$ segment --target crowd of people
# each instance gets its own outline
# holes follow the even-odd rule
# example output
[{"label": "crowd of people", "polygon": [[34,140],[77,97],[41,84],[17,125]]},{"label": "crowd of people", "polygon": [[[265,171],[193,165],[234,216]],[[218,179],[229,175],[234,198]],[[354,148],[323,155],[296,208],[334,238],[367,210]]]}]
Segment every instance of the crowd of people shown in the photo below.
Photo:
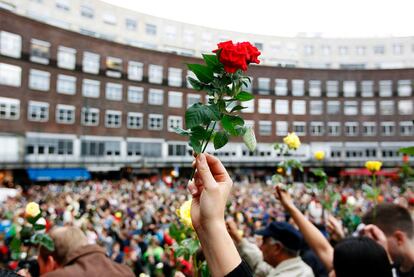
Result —
[{"label": "crowd of people", "polygon": [[[359,184],[350,185],[332,184],[332,191],[341,196],[333,201],[330,211],[324,208],[318,191],[301,184],[288,187],[270,185],[239,177],[232,187],[230,178],[219,179],[229,175],[222,165],[216,175],[199,169],[193,182],[188,186],[188,180],[178,177],[168,184],[159,178],[110,181],[94,181],[59,184],[48,184],[34,185],[23,191],[19,186],[15,195],[4,200],[0,206],[0,267],[16,270],[19,265],[12,259],[10,246],[11,240],[25,222],[25,205],[32,201],[38,203],[46,220],[46,227],[55,241],[64,240],[59,246],[69,253],[74,246],[82,247],[81,253],[95,253],[96,257],[89,261],[95,265],[101,254],[106,255],[112,262],[99,262],[104,272],[106,267],[118,273],[110,276],[192,276],[194,271],[192,261],[174,257],[174,240],[169,233],[170,224],[179,222],[175,211],[188,199],[193,197],[192,219],[212,276],[243,276],[248,273],[257,276],[326,276],[334,270],[337,276],[352,276],[342,273],[360,266],[364,256],[374,256],[366,266],[373,266],[385,255],[387,265],[360,269],[361,274],[374,270],[384,273],[389,271],[400,276],[410,276],[414,259],[414,247],[409,250],[413,236],[412,222],[403,217],[414,213],[414,194],[409,188],[402,192],[400,187],[383,181],[380,198],[375,201],[368,199]],[[48,265],[51,271],[70,262],[68,256],[50,261],[46,251],[21,245],[22,251],[31,257],[41,256],[40,272]],[[220,163],[215,157],[204,155],[204,163],[210,163]],[[219,190],[214,187],[209,191],[210,184],[218,185]],[[399,214],[403,223],[397,223]],[[374,202],[380,205],[374,209]],[[71,276],[67,275],[52,275],[46,276]],[[357,276],[375,276],[371,275],[352,275]]]}]

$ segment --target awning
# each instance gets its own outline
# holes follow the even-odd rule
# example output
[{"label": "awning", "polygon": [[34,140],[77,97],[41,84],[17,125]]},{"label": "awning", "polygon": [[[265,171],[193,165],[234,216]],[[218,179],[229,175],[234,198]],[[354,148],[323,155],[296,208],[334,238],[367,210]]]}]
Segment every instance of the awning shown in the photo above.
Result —
[{"label": "awning", "polygon": [[31,181],[70,181],[87,180],[91,178],[90,173],[86,169],[82,168],[29,168],[27,171]]},{"label": "awning", "polygon": [[[364,168],[360,168],[358,169],[345,169],[340,171],[340,175],[343,176],[371,176],[372,174],[368,169]],[[397,169],[384,169],[375,173],[375,175],[379,176],[394,177],[398,177],[399,170]]]}]

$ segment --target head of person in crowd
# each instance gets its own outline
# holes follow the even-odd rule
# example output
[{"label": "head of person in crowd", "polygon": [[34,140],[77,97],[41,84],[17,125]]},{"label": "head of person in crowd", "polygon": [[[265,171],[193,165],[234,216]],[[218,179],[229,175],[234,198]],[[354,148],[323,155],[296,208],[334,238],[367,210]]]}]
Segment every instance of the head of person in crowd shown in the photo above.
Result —
[{"label": "head of person in crowd", "polygon": [[[386,238],[386,241],[382,241],[382,245],[386,248],[395,264],[400,266],[400,269],[405,272],[411,270],[414,266],[414,226],[413,221],[409,212],[405,207],[393,204],[386,203],[375,206],[377,207],[371,210],[364,215],[362,219],[363,223],[367,225],[371,224],[377,226],[382,231]],[[372,235],[376,240],[377,235]]]},{"label": "head of person in crowd", "polygon": [[256,232],[256,234],[263,236],[262,244],[260,248],[263,254],[263,260],[274,267],[275,267],[282,262],[289,259],[297,257],[302,246],[303,241],[302,236],[298,230],[294,228],[291,224],[284,222],[272,222],[265,228]]},{"label": "head of person in crowd", "polygon": [[392,268],[388,258],[388,256],[384,248],[373,240],[367,237],[351,237],[341,241],[334,247],[334,257],[333,262],[334,270],[329,277],[335,276],[338,277],[347,277],[351,276],[356,277],[374,276],[379,277],[393,277]]},{"label": "head of person in crowd", "polygon": [[50,251],[44,247],[40,247],[39,250],[38,260],[40,275],[53,271],[61,267],[65,264],[66,260],[71,253],[84,246],[88,245],[87,237],[84,234],[79,228],[73,227],[57,227],[52,229],[49,234],[53,241],[54,241],[55,249],[54,251]]}]

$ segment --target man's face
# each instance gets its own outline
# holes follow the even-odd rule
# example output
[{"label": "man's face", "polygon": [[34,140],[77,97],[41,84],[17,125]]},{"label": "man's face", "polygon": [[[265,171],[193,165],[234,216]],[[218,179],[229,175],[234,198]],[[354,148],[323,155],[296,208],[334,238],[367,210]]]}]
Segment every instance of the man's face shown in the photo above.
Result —
[{"label": "man's face", "polygon": [[275,259],[279,251],[276,243],[269,237],[264,237],[260,248],[262,252],[264,260],[264,261],[273,266],[276,266],[277,264],[277,259]]},{"label": "man's face", "polygon": [[53,258],[50,256],[47,257],[45,261],[40,254],[38,256],[37,260],[39,267],[40,276],[49,272],[50,272],[54,271],[57,267],[57,265]]},{"label": "man's face", "polygon": [[404,232],[399,231],[388,237],[387,236],[387,241],[389,252],[392,258],[394,263],[399,265],[401,270],[405,272],[411,271],[414,266],[414,241],[408,238]]}]

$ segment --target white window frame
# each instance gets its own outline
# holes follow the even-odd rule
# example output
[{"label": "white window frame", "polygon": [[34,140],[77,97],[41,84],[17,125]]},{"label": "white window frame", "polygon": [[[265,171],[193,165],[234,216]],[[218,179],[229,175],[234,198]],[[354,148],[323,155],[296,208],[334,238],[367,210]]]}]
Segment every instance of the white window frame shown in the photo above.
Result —
[{"label": "white window frame", "polygon": [[60,74],[58,74],[57,79],[57,84],[56,89],[58,93],[70,95],[75,95],[76,93],[76,77],[68,75]]},{"label": "white window frame", "polygon": [[[148,130],[157,131],[161,131],[163,128],[163,115],[161,114],[149,114],[148,117]],[[160,126],[156,127],[151,127],[151,120],[154,119],[161,119],[161,123]]]},{"label": "white window frame", "polygon": [[286,79],[275,79],[275,95],[282,96],[286,96],[288,93],[288,80]]},{"label": "white window frame", "polygon": [[[20,100],[18,99],[8,98],[4,97],[0,97],[0,119],[14,120],[18,120],[20,117]],[[11,113],[15,112],[14,113],[14,114]]]},{"label": "white window frame", "polygon": [[180,68],[169,67],[168,70],[168,85],[170,86],[177,87],[181,87],[182,85],[182,69]]},{"label": "white window frame", "polygon": [[[414,129],[413,122],[411,121],[400,121],[399,123],[400,131],[400,135],[403,136],[413,136],[414,134]],[[402,130],[408,129],[408,132]]]},{"label": "white window frame", "polygon": [[348,80],[343,82],[343,96],[346,97],[356,97],[357,88],[356,81]]},{"label": "white window frame", "polygon": [[[295,131],[298,136],[305,136],[306,134],[306,122],[304,121],[294,121],[292,125],[294,133]],[[300,132],[294,129],[298,126],[303,126],[304,128],[303,132]]]},{"label": "white window frame", "polygon": [[98,74],[100,69],[100,55],[92,52],[87,52],[86,50],[83,54],[82,67],[83,72],[94,74]]},{"label": "white window frame", "polygon": [[168,94],[168,106],[174,108],[182,108],[183,104],[183,94],[182,92],[174,91],[169,91]]},{"label": "white window frame", "polygon": [[144,89],[143,87],[133,86],[128,86],[128,90],[127,95],[128,102],[133,103],[143,103],[144,101]]},{"label": "white window frame", "polygon": [[275,132],[276,136],[286,136],[288,132],[288,122],[286,121],[276,121],[275,124],[275,128],[276,128]]},{"label": "white window frame", "polygon": [[398,80],[398,96],[403,97],[410,97],[412,94],[412,81],[410,80]]},{"label": "white window frame", "polygon": [[142,62],[134,61],[128,61],[128,79],[131,80],[138,81],[142,81],[143,79],[144,65]]},{"label": "white window frame", "polygon": [[[309,104],[310,105],[309,110],[311,115],[322,115],[324,111],[324,104],[322,100],[311,100]],[[314,107],[317,106],[321,108],[319,110]]]},{"label": "white window frame", "polygon": [[[316,122],[312,121],[310,127],[310,134],[313,136],[320,136],[324,135],[325,132],[324,127],[324,122]],[[320,130],[318,130],[316,129],[320,127]]]},{"label": "white window frame", "polygon": [[253,100],[245,101],[243,102],[243,106],[246,108],[241,111],[244,113],[254,113],[255,109],[255,99],[251,99]]},{"label": "white window frame", "polygon": [[264,77],[260,77],[257,79],[258,85],[258,93],[262,95],[268,95],[270,91],[270,78]]},{"label": "white window frame", "polygon": [[[189,93],[186,98],[187,102],[187,108],[192,105],[196,103],[202,102],[201,101],[201,95],[199,94],[193,94]],[[193,98],[192,100],[191,98],[192,98]],[[191,100],[190,102],[190,98]],[[198,101],[195,101],[196,100]]]},{"label": "white window frame", "polygon": [[[376,122],[363,122],[362,125],[362,135],[365,136],[376,136],[377,132],[377,126]],[[369,128],[373,128],[373,131],[372,133],[370,129],[370,132],[367,132],[366,133],[365,128]]]},{"label": "white window frame", "polygon": [[305,84],[304,80],[298,79],[293,79],[291,80],[292,90],[292,96],[304,96],[305,90]]},{"label": "white window frame", "polygon": [[163,66],[159,65],[150,64],[148,67],[148,81],[151,83],[158,84],[162,84],[163,80]]},{"label": "white window frame", "polygon": [[309,96],[314,97],[320,97],[322,95],[321,82],[320,80],[310,80],[309,83]]},{"label": "white window frame", "polygon": [[[58,104],[57,104],[56,108],[55,117],[56,122],[62,124],[74,124],[76,115],[75,112],[75,106],[70,105]],[[62,110],[70,111],[72,112],[72,116],[71,120],[63,120],[59,119],[59,111]],[[68,114],[69,113],[66,113],[66,118]]]},{"label": "white window frame", "polygon": [[379,83],[379,96],[382,97],[391,97],[393,92],[393,85],[391,80],[380,80]]},{"label": "white window frame", "polygon": [[339,82],[336,80],[330,80],[326,81],[326,96],[329,97],[338,97],[339,95]]},{"label": "white window frame", "polygon": [[297,115],[306,115],[306,101],[304,100],[293,100],[292,103],[292,114]]},{"label": "white window frame", "polygon": [[[106,110],[105,113],[105,127],[108,128],[120,128],[122,125],[122,111],[112,110]],[[110,124],[109,119],[109,115],[111,115],[115,116],[119,118],[118,124]]]},{"label": "white window frame", "polygon": [[289,114],[289,100],[285,99],[276,99],[275,102],[275,114],[278,114],[285,115]]},{"label": "white window frame", "polygon": [[[29,88],[33,90],[45,91],[49,91],[50,89],[50,77],[51,73],[46,71],[34,69],[30,69],[29,76]],[[37,82],[40,81],[35,78],[39,78],[43,79],[44,83],[44,85],[43,82]],[[42,86],[39,85],[42,84]]]},{"label": "white window frame", "polygon": [[[327,125],[327,135],[330,136],[340,136],[341,134],[341,123],[339,122],[328,122]],[[329,131],[334,130],[331,128],[335,128],[336,131],[337,129],[337,132],[331,132]]]},{"label": "white window frame", "polygon": [[21,56],[22,44],[22,38],[20,35],[9,32],[4,31],[0,31],[0,54],[3,55],[15,58],[20,58]]},{"label": "white window frame", "polygon": [[[49,103],[45,102],[41,102],[35,101],[30,100],[28,103],[28,108],[27,113],[28,121],[41,122],[47,122],[49,119]],[[40,117],[41,111],[36,113],[36,117],[34,118],[31,116],[32,112],[33,106],[36,106],[46,108],[46,114],[44,118],[42,120]]]},{"label": "white window frame", "polygon": [[[143,113],[133,112],[128,112],[127,117],[127,128],[132,129],[143,129],[144,123],[144,118]],[[132,117],[135,118],[140,118],[140,124],[136,124],[132,125],[132,123],[133,123],[131,119]]]},{"label": "white window frame", "polygon": [[[99,125],[100,117],[100,112],[98,108],[87,107],[83,107],[81,113],[81,124],[85,126],[97,126]],[[86,120],[85,115],[86,111],[87,111],[91,114],[96,114],[96,123],[88,122],[84,121]],[[91,117],[90,115],[89,117]]]},{"label": "white window frame", "polygon": [[150,88],[148,92],[148,103],[149,105],[153,105],[162,106],[164,103],[164,92],[162,89],[158,89]]},{"label": "white window frame", "polygon": [[177,123],[175,124],[173,125],[176,125],[175,127],[182,128],[183,128],[183,117],[181,116],[177,116],[169,115],[168,118],[167,123],[169,133],[170,132],[175,132],[174,128],[172,123]]},{"label": "white window frame", "polygon": [[258,112],[262,114],[271,114],[272,112],[272,100],[270,99],[265,99],[261,98],[263,99],[258,99]]},{"label": "white window frame", "polygon": [[[84,97],[95,98],[99,98],[100,94],[100,81],[96,80],[88,79],[83,79],[82,82],[82,94]],[[92,86],[96,88],[97,86],[97,91],[93,91],[93,93],[92,94],[90,90],[86,90],[87,85],[88,86]]]},{"label": "white window frame", "polygon": [[[272,134],[272,122],[270,121],[264,120],[260,120],[258,125],[259,129],[259,135],[262,136],[271,136]],[[261,132],[264,131],[261,129],[265,126],[270,128],[269,132],[265,133]]]},{"label": "white window frame", "polygon": [[19,87],[21,86],[21,82],[22,68],[18,66],[4,63],[0,63],[0,85],[4,85],[8,86]]},{"label": "white window frame", "polygon": [[[114,83],[108,82],[105,87],[105,98],[109,100],[116,101],[121,101],[123,97],[122,98],[123,90],[123,85],[118,83]],[[115,92],[117,93],[114,93]]]},{"label": "white window frame", "polygon": [[70,70],[74,70],[76,66],[76,49],[63,46],[59,46],[58,48],[57,59],[57,66],[60,68],[68,69]]},{"label": "white window frame", "polygon": [[[44,64],[49,64],[50,56],[50,48],[51,44],[50,43],[45,41],[32,38],[31,40],[30,51],[30,61],[37,63]],[[48,56],[46,57],[33,56],[32,49],[35,44],[35,47],[46,48],[47,48]]]},{"label": "white window frame", "polygon": [[[396,126],[395,122],[381,122],[381,135],[384,136],[394,136],[396,131]],[[385,131],[384,128],[389,128],[387,127],[391,127],[390,130],[386,129]]]},{"label": "white window frame", "polygon": [[351,115],[358,115],[358,102],[356,101],[344,101],[344,115],[350,116]]},{"label": "white window frame", "polygon": [[[398,103],[398,113],[401,115],[412,115],[413,113],[413,100],[399,100]],[[407,106],[407,107],[403,107],[403,106]],[[406,108],[408,107],[408,109]]]},{"label": "white window frame", "polygon": [[[395,113],[396,108],[395,101],[391,100],[383,100],[379,102],[380,108],[380,114],[383,115],[394,115]],[[386,107],[391,106],[392,106],[392,111],[388,113],[384,113],[384,109],[385,105]]]},{"label": "white window frame", "polygon": [[363,80],[361,83],[361,97],[373,97],[374,95],[374,82],[371,80]]},{"label": "white window frame", "polygon": [[[361,110],[361,114],[364,115],[376,115],[376,102],[374,101],[362,101]],[[369,107],[369,109],[366,108]],[[373,110],[372,108],[373,106]]]},{"label": "white window frame", "polygon": [[[359,132],[359,126],[358,122],[345,122],[345,136],[358,136]],[[355,127],[355,133],[348,132],[348,127]]]}]

